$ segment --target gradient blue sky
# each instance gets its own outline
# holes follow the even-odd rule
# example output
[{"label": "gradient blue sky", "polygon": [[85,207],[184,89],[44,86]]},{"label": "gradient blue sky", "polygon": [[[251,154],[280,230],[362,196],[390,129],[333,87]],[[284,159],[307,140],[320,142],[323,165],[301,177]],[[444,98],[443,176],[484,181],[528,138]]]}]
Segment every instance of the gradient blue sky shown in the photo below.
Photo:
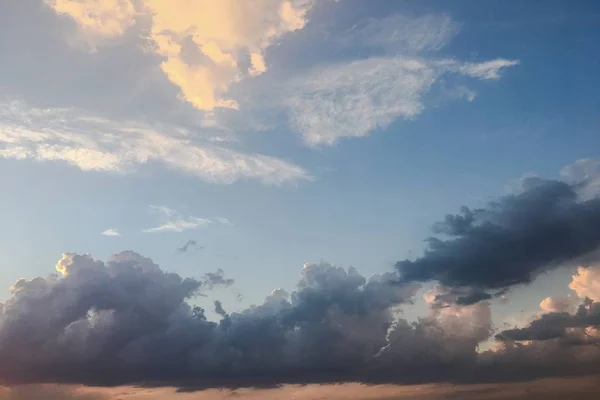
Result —
[{"label": "gradient blue sky", "polygon": [[[66,3],[23,0],[3,3],[0,18],[0,238],[0,286],[7,288],[19,278],[49,274],[63,251],[89,253],[100,259],[129,248],[184,276],[198,276],[221,267],[237,284],[216,294],[230,311],[260,301],[275,287],[292,289],[303,263],[324,260],[343,267],[355,266],[366,275],[391,270],[394,262],[421,253],[432,224],[463,205],[478,206],[506,192],[506,184],[528,172],[555,178],[563,167],[583,158],[598,158],[600,118],[600,5],[594,1],[319,1],[290,3],[297,19],[273,21],[257,6],[255,11],[229,17],[225,12],[207,18],[225,18],[233,26],[220,50],[232,58],[234,73],[202,52],[219,24],[201,31],[193,42],[182,33],[188,26],[181,22],[178,54],[148,46],[158,35],[141,15],[131,25],[107,11],[103,25],[91,25]],[[530,287],[514,289],[506,303],[493,304],[495,324],[514,320],[522,308],[534,312],[545,296],[567,294],[570,271],[562,270],[543,277]],[[160,64],[166,60],[186,62],[189,71],[175,79]],[[143,232],[177,219],[189,223],[180,231]],[[205,248],[179,255],[177,248],[192,239]],[[122,33],[104,32],[108,20],[123,25]],[[258,50],[265,68],[250,63],[250,52]],[[168,207],[177,213],[169,215],[151,210],[151,205]],[[192,101],[192,94],[213,99],[216,103]],[[207,82],[190,79],[209,70]],[[236,108],[221,107],[219,101],[236,101]],[[118,230],[119,236],[101,235],[109,227]],[[268,0],[265,7],[279,7],[284,1]],[[412,311],[415,315],[422,311],[419,302]],[[274,37],[264,33],[276,25]],[[198,154],[210,154],[201,163]]]}]

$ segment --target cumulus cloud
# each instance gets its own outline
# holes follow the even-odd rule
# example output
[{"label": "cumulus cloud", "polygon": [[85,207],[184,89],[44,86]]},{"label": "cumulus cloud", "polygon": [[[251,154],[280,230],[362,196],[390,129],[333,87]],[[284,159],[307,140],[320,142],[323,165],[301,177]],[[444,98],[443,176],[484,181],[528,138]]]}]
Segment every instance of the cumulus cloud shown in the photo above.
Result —
[{"label": "cumulus cloud", "polygon": [[[532,347],[506,340],[493,350],[479,353],[478,348],[493,332],[489,301],[460,306],[456,301],[464,294],[454,288],[438,285],[424,295],[430,313],[411,323],[401,317],[402,306],[410,303],[419,288],[418,284],[399,284],[394,273],[379,274],[367,279],[352,268],[346,269],[324,263],[303,265],[296,289],[290,293],[281,289],[274,290],[261,304],[228,314],[219,300],[214,301],[215,312],[223,318],[218,322],[208,321],[201,307],[192,307],[189,300],[218,286],[230,286],[234,280],[225,278],[222,271],[206,274],[198,280],[165,272],[149,259],[129,251],[114,255],[107,263],[88,256],[66,252],[56,266],[58,274],[16,282],[11,289],[12,294],[0,310],[0,376],[4,384],[41,383],[72,383],[109,386],[125,384],[152,386],[173,386],[188,390],[209,388],[343,382],[388,383],[414,383],[487,379],[515,379],[514,370],[528,368],[524,376],[533,377],[563,371],[581,356],[580,346],[536,345]],[[585,331],[588,337],[600,338],[600,333],[588,326],[595,311],[581,308],[575,316],[586,324],[568,325]],[[597,371],[598,352],[580,367],[578,373]]]},{"label": "cumulus cloud", "polygon": [[522,182],[522,190],[503,197],[491,203],[485,208],[472,210],[463,206],[460,214],[447,216],[445,220],[434,226],[434,232],[445,236],[428,238],[429,245],[423,256],[414,260],[399,261],[396,266],[402,281],[437,281],[446,286],[455,287],[468,287],[478,292],[501,291],[514,285],[529,283],[540,273],[557,267],[596,260],[600,241],[600,198],[581,199],[578,194],[581,190],[580,186],[557,180],[548,180],[527,176]]},{"label": "cumulus cloud", "polygon": [[247,154],[203,142],[186,129],[174,127],[155,127],[134,123],[118,123],[74,109],[46,109],[32,108],[21,102],[0,103],[0,157],[16,159],[30,159],[40,161],[62,161],[86,171],[100,171],[122,173],[128,172],[141,165],[157,162],[175,170],[191,174],[211,183],[231,183],[241,179],[257,179],[268,184],[280,184],[284,182],[311,179],[304,169],[276,158],[258,154]]},{"label": "cumulus cloud", "polygon": [[0,354],[4,361],[0,367],[3,382],[63,382],[106,385],[125,384],[176,385],[190,388],[267,385],[285,383],[335,382],[352,380],[402,382],[431,380],[430,369],[450,375],[454,367],[473,359],[477,342],[483,337],[476,321],[484,321],[473,306],[466,306],[461,314],[453,316],[442,312],[412,325],[398,317],[398,306],[410,302],[419,285],[397,285],[391,272],[365,279],[353,268],[347,270],[327,264],[305,264],[297,288],[292,294],[277,289],[260,305],[229,314],[215,301],[216,310],[225,317],[219,323],[207,321],[201,309],[191,307],[187,300],[214,285],[229,285],[221,270],[197,280],[165,272],[150,260],[132,252],[125,252],[112,257],[108,262],[96,261],[90,255],[65,254],[57,265],[59,275],[20,281],[14,285],[12,297],[3,305],[0,329]]},{"label": "cumulus cloud", "polygon": [[112,228],[108,228],[110,229],[107,229],[101,233],[102,235],[112,237],[121,236],[120,231],[119,233],[118,229]]},{"label": "cumulus cloud", "polygon": [[311,0],[260,0],[249,3],[232,0],[213,0],[191,3],[186,0],[144,0],[137,2],[129,0],[94,1],[64,0],[46,0],[46,4],[58,13],[70,16],[86,35],[102,39],[119,37],[135,24],[138,16],[149,16],[150,26],[146,34],[153,44],[151,50],[163,58],[161,69],[171,82],[180,89],[182,98],[200,110],[211,110],[217,107],[237,108],[236,101],[227,97],[227,89],[234,83],[244,78],[263,74],[267,68],[265,57],[266,49],[286,34],[303,28],[306,22],[306,15],[315,2]]},{"label": "cumulus cloud", "polygon": [[548,297],[540,303],[542,314],[525,327],[506,330],[497,335],[498,339],[524,341],[561,339],[561,343],[569,345],[576,344],[596,343],[600,337],[600,303],[598,298],[600,285],[600,266],[591,266],[585,268],[579,267],[577,272],[572,278],[572,282],[568,285],[579,297],[579,302],[574,298],[558,298]]}]

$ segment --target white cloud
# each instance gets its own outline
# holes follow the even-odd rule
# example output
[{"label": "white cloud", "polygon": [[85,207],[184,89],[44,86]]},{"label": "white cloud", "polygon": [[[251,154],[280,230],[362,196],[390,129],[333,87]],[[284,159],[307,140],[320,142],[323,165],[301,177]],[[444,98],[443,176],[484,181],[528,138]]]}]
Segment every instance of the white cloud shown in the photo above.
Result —
[{"label": "white cloud", "polygon": [[379,19],[373,19],[344,33],[338,41],[354,49],[363,49],[372,54],[367,58],[316,68],[293,80],[282,102],[287,109],[290,125],[301,134],[305,143],[311,146],[331,145],[341,138],[360,137],[366,136],[378,128],[384,128],[397,120],[412,120],[434,104],[426,96],[434,86],[444,79],[442,95],[451,99],[464,99],[471,101],[475,99],[476,93],[462,84],[453,85],[446,79],[455,74],[483,80],[500,79],[500,70],[519,64],[518,60],[497,59],[478,63],[464,62],[446,58],[434,58],[432,54],[445,46],[458,33],[460,26],[446,15],[430,15],[417,18],[411,18],[398,14]]},{"label": "white cloud", "polygon": [[220,223],[231,226],[235,226],[234,225],[228,218],[221,217],[217,217],[216,220],[217,221]]},{"label": "white cloud", "polygon": [[246,77],[259,75],[266,71],[265,50],[285,34],[302,29],[306,22],[306,13],[314,4],[314,0],[255,0],[251,2],[234,0],[205,0],[201,1],[177,0],[109,0],[105,1],[91,0],[45,0],[46,4],[59,14],[69,15],[78,25],[89,41],[95,36],[102,45],[109,38],[118,38],[136,23],[137,16],[147,16],[150,23],[148,35],[153,44],[152,51],[164,58],[160,68],[172,83],[181,89],[181,97],[199,109],[210,110],[216,107],[238,107],[234,100],[227,98],[226,93],[230,85]]},{"label": "white cloud", "polygon": [[[457,73],[481,79],[493,79],[499,76],[499,70],[507,66],[516,65],[517,61],[497,60],[480,64],[463,64],[452,60],[430,61],[420,57],[392,56],[390,57],[376,57],[327,67],[313,71],[292,85],[290,94],[284,102],[288,109],[291,126],[302,135],[305,142],[310,146],[331,145],[341,138],[358,137],[365,136],[377,128],[385,128],[398,119],[410,120],[415,118],[427,108],[425,96],[436,82],[445,74]],[[474,93],[469,91],[466,96],[452,96],[456,98],[465,97],[471,101],[474,97]],[[461,87],[462,92],[469,89]]]},{"label": "white cloud", "polygon": [[500,78],[500,71],[504,68],[518,65],[521,61],[517,60],[508,60],[499,58],[494,60],[480,63],[465,63],[460,66],[459,71],[460,72],[466,75],[481,79],[490,79],[495,80]]},{"label": "white cloud", "polygon": [[113,228],[109,228],[101,233],[102,235],[112,237],[121,236],[120,231],[119,233],[118,229]]},{"label": "white cloud", "polygon": [[241,179],[257,179],[266,184],[280,184],[285,182],[311,179],[310,175],[302,168],[279,159],[261,154],[238,152],[203,140],[201,135],[181,128],[169,126],[157,127],[131,122],[120,123],[91,115],[80,110],[52,108],[48,109],[30,108],[20,102],[0,103],[0,157],[18,159],[30,159],[40,161],[64,161],[85,171],[89,170],[126,173],[141,165],[157,162],[177,171],[191,174],[211,183],[232,183]]},{"label": "white cloud", "polygon": [[178,212],[166,206],[149,205],[149,211],[153,213],[158,213],[162,215],[162,220],[158,226],[144,230],[143,232],[149,233],[172,232],[182,232],[186,230],[195,229],[201,227],[206,227],[213,222],[209,219],[201,218],[190,216],[184,216]]}]

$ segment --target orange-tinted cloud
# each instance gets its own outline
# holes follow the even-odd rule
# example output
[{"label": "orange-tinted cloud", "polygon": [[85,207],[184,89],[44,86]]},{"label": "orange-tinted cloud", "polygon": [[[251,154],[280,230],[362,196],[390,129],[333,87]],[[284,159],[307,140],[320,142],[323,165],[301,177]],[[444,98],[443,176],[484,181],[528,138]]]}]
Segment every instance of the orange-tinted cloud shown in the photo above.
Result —
[{"label": "orange-tinted cloud", "polygon": [[[200,1],[178,0],[142,0],[137,8],[131,0],[45,0],[57,13],[71,16],[87,35],[96,35],[99,39],[121,36],[135,24],[137,15],[151,16],[151,27],[147,34],[154,44],[153,51],[165,58],[160,67],[171,82],[180,88],[182,98],[201,110],[211,110],[216,107],[238,108],[236,102],[227,98],[226,92],[232,84],[246,77],[258,75],[266,71],[265,49],[286,33],[302,29],[306,22],[306,13],[313,4],[313,0],[259,0],[250,2],[234,0],[206,0]],[[190,53],[194,53],[197,57],[190,57]]]}]

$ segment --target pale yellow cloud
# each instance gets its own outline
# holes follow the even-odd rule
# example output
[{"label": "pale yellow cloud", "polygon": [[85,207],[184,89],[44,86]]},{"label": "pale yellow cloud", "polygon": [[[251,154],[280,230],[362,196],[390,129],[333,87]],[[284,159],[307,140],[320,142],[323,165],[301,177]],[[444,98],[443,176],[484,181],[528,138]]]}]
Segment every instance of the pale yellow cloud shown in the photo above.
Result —
[{"label": "pale yellow cloud", "polygon": [[[148,34],[154,44],[153,51],[165,58],[160,67],[171,82],[180,88],[182,98],[201,110],[211,110],[216,107],[237,108],[236,102],[227,98],[227,91],[232,84],[246,77],[258,75],[266,71],[265,52],[268,47],[285,34],[303,28],[306,22],[306,14],[315,0],[258,0],[250,1],[228,0],[140,0],[138,11],[130,0],[45,0],[57,13],[70,15],[84,31],[95,34],[100,38],[122,36],[135,22],[136,12],[151,16],[152,25]],[[190,52],[202,54],[201,59],[186,57]]]},{"label": "pale yellow cloud", "polygon": [[67,15],[77,22],[82,28],[90,33],[103,37],[109,37],[120,36],[130,27],[135,23],[135,9],[131,0],[45,0],[46,3],[54,9],[57,13]]},{"label": "pale yellow cloud", "polygon": [[576,292],[577,295],[581,298],[587,297],[596,302],[600,301],[600,266],[594,266],[586,268],[579,267],[577,273],[572,277],[572,281],[569,285],[569,288]]}]

